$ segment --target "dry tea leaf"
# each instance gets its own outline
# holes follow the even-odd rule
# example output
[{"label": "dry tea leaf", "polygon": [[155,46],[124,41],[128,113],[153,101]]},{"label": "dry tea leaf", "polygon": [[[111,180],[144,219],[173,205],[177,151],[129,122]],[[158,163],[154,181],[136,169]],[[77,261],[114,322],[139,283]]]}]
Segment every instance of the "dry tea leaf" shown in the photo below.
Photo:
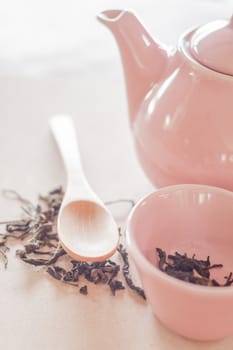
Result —
[{"label": "dry tea leaf", "polygon": [[211,264],[209,255],[206,260],[201,260],[197,259],[194,254],[191,258],[186,255],[188,254],[181,254],[177,252],[173,255],[171,254],[167,256],[166,252],[159,248],[155,248],[158,256],[158,266],[160,270],[166,273],[171,276],[181,280],[195,284],[206,286],[229,286],[233,283],[232,272],[227,276],[225,277],[226,281],[224,284],[221,284],[214,279],[210,279],[210,270],[216,268],[221,268],[224,266],[221,264]]},{"label": "dry tea leaf", "polygon": [[[7,257],[5,253],[6,242],[10,238],[14,238],[22,243],[22,248],[17,251],[17,256],[26,263],[36,266],[47,266],[47,273],[53,278],[57,280],[77,287],[81,279],[86,280],[94,284],[104,284],[108,285],[113,295],[119,290],[125,289],[122,281],[118,280],[118,275],[121,270],[128,286],[144,299],[146,298],[143,290],[139,287],[135,285],[130,276],[128,254],[122,244],[119,245],[118,252],[122,259],[122,266],[109,259],[103,262],[97,262],[91,263],[80,261],[72,260],[60,245],[59,239],[56,230],[57,216],[63,199],[64,193],[61,186],[51,191],[45,196],[39,195],[38,203],[34,205],[28,200],[24,198],[15,191],[11,190],[5,190],[4,194],[7,198],[19,201],[24,217],[23,219],[10,222],[3,222],[6,231],[0,238],[0,248],[2,247],[0,253],[3,257],[5,266],[7,266]],[[122,201],[132,205],[135,203],[130,200],[109,201],[109,206]],[[81,294],[88,295],[88,290],[86,285],[85,285],[79,289]],[[64,255],[66,258],[66,267],[58,265]],[[70,267],[67,269],[67,262]]]}]

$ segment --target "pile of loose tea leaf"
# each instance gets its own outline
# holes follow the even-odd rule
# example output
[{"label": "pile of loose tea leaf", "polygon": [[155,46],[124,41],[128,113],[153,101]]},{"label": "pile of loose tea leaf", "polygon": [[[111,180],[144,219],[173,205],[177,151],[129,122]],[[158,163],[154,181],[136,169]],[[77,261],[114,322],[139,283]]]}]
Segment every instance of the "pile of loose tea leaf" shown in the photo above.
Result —
[{"label": "pile of loose tea leaf", "polygon": [[166,273],[171,276],[181,280],[195,284],[206,286],[229,286],[233,284],[232,272],[230,272],[228,276],[225,276],[225,283],[221,284],[214,279],[211,279],[210,274],[210,270],[214,268],[221,268],[224,266],[221,264],[211,264],[209,255],[206,260],[200,260],[196,259],[194,254],[191,258],[186,255],[188,254],[181,254],[175,251],[175,255],[170,254],[168,255],[160,248],[155,248],[158,256],[158,266],[160,270]]},{"label": "pile of loose tea leaf", "polygon": [[[24,218],[22,219],[10,222],[1,222],[0,225],[5,225],[5,232],[0,234],[0,257],[2,257],[5,268],[8,262],[7,255],[10,239],[19,240],[23,248],[16,251],[17,256],[26,263],[36,266],[41,266],[46,267],[47,273],[55,279],[68,284],[78,287],[81,294],[88,294],[88,286],[84,281],[88,281],[94,284],[107,284],[114,296],[117,290],[125,289],[123,282],[118,279],[119,272],[122,271],[126,285],[144,299],[145,299],[144,291],[139,287],[135,285],[130,275],[128,253],[122,244],[119,244],[117,251],[121,258],[121,263],[119,264],[110,259],[103,262],[94,262],[90,263],[71,259],[67,254],[60,244],[56,229],[57,216],[63,199],[64,194],[61,187],[49,192],[46,196],[39,195],[38,202],[35,206],[28,200],[20,196],[17,192],[10,190],[4,191],[4,195],[8,198],[15,199],[20,202]],[[66,257],[66,264],[61,260]]]}]

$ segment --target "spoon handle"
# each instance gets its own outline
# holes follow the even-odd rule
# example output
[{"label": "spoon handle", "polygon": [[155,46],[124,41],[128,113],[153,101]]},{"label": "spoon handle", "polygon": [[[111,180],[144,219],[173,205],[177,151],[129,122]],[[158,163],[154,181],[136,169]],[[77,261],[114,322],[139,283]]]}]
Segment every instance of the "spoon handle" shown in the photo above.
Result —
[{"label": "spoon handle", "polygon": [[50,126],[55,139],[57,144],[65,166],[69,183],[71,182],[77,183],[78,179],[83,183],[87,183],[82,167],[78,144],[75,132],[75,129],[73,121],[71,117],[66,115],[56,115],[51,117],[49,121]]}]

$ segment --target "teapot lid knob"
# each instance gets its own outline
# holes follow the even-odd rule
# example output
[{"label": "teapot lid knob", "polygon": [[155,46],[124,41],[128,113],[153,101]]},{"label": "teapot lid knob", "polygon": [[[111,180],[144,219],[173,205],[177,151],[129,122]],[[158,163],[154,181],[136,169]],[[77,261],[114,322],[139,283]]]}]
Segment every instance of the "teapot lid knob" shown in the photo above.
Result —
[{"label": "teapot lid knob", "polygon": [[200,27],[196,30],[192,36],[190,44],[190,48],[191,54],[198,62],[207,67],[218,72],[229,75],[233,76],[233,15],[230,20],[220,20],[212,22]]}]

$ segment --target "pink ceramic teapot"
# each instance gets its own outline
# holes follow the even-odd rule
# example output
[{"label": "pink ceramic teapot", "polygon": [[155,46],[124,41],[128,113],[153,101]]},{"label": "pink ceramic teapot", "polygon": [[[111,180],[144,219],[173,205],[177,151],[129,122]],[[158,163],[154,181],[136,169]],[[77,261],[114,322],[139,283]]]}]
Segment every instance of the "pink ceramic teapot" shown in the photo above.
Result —
[{"label": "pink ceramic teapot", "polygon": [[154,40],[147,32],[134,14],[128,11],[116,10],[109,10],[101,13],[98,17],[113,33],[118,43],[123,63],[127,88],[130,120],[138,157],[145,172],[157,187],[180,183],[200,183],[222,187],[233,190],[233,18],[229,21],[216,21],[186,33],[181,37],[177,48],[171,49]]}]

